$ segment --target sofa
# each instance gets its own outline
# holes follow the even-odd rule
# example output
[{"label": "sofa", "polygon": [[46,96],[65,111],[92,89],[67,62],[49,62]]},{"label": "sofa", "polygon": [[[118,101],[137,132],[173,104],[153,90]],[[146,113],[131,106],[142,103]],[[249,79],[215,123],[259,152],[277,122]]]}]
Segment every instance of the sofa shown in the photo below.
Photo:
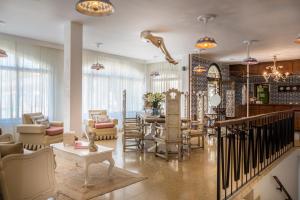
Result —
[{"label": "sofa", "polygon": [[63,126],[63,122],[57,121],[53,121],[49,122],[49,127],[43,124],[36,124],[33,119],[38,116],[42,116],[43,114],[39,112],[40,113],[33,113],[23,114],[22,119],[23,124],[17,126],[16,130],[19,135],[19,141],[23,143],[24,144],[24,148],[31,150],[37,150],[44,147],[54,143],[62,142],[63,140],[63,135],[64,131]]},{"label": "sofa", "polygon": [[109,118],[109,117],[106,110],[89,110],[89,118],[87,122],[86,129],[86,133],[91,133],[89,132],[95,133],[95,140],[105,140],[116,139],[117,137],[117,128],[118,120]]}]

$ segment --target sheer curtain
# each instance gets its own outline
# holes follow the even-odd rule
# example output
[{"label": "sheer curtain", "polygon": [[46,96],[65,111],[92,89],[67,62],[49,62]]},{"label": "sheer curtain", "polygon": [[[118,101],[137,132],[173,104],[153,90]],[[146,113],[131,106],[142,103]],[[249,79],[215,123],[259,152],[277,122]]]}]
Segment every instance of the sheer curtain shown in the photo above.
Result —
[{"label": "sheer curtain", "polygon": [[22,113],[38,112],[42,112],[51,118],[53,114],[53,76],[54,66],[57,65],[59,51],[52,49],[38,46],[34,46],[19,42],[12,39],[0,37],[0,47],[6,51],[9,57],[1,58],[0,59],[0,127],[6,132],[14,132],[14,126],[21,122]]},{"label": "sheer curtain", "polygon": [[[181,62],[178,63],[180,64],[174,65],[166,62],[163,62],[159,63],[147,64],[147,75],[149,79],[149,83],[148,90],[150,92],[164,92],[171,88],[173,88],[181,90],[181,84],[182,86],[181,79]],[[159,76],[156,76],[152,77],[149,75],[153,72],[159,72]]]},{"label": "sheer curtain", "polygon": [[[92,51],[84,51],[83,56],[83,118],[88,119],[88,110],[93,109],[103,109],[107,110],[110,116],[121,120],[122,106],[122,92],[125,88],[127,92],[127,110],[128,114],[133,114],[138,111],[142,111],[143,102],[142,97],[145,92],[145,65],[137,62],[135,60],[112,56]],[[93,70],[89,67],[98,61],[105,66],[105,70]]]}]

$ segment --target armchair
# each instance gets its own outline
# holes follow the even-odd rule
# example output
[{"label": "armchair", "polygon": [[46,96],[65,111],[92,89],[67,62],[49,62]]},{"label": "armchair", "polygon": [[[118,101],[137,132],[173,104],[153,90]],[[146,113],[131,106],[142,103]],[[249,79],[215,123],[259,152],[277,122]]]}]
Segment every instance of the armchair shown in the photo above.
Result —
[{"label": "armchair", "polygon": [[33,117],[42,115],[42,113],[30,113],[28,114],[23,114],[22,118],[23,124],[17,126],[17,131],[19,134],[19,141],[23,143],[24,144],[24,148],[31,150],[35,150],[48,146],[53,143],[62,142],[64,129],[63,128],[63,122],[56,121],[50,122],[50,127],[47,128],[45,125],[41,124],[34,124],[33,120],[32,119]]},{"label": "armchair", "polygon": [[[117,136],[117,128],[118,120],[116,119],[110,119],[108,115],[106,110],[89,110],[89,118],[87,122],[86,129],[87,132],[91,132],[95,133],[95,140],[104,140],[115,139]],[[101,121],[97,120],[97,118],[101,118]]]},{"label": "armchair", "polygon": [[56,186],[54,169],[55,165],[53,151],[51,148],[45,148],[34,153],[15,154],[7,155],[1,159],[0,176],[1,190],[4,200],[28,199],[43,200],[49,197],[56,197]]}]

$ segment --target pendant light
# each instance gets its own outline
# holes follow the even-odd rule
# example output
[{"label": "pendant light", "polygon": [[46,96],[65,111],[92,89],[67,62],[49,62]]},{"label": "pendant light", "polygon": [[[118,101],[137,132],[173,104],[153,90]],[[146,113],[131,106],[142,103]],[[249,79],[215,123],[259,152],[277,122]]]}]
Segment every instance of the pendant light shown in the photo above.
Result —
[{"label": "pendant light", "polygon": [[[213,37],[203,36],[205,37],[200,38],[197,42],[195,46],[196,48],[203,49],[215,48],[218,45]],[[200,22],[203,22],[205,27],[205,35],[207,34],[206,31],[206,27],[208,22],[214,20],[216,16],[217,15],[212,14],[208,14],[206,15],[200,16],[196,19]]]},{"label": "pendant light", "polygon": [[8,56],[5,50],[1,49],[0,50],[0,57],[7,57]]},{"label": "pendant light", "polygon": [[76,10],[81,13],[85,15],[92,16],[104,16],[113,14],[115,10],[113,4],[109,1],[111,0],[79,0],[76,5]]},{"label": "pendant light", "polygon": [[[5,50],[4,50],[0,48],[0,58],[3,57],[8,57],[8,56]],[[6,23],[4,21],[0,20],[0,25],[4,25]]]},{"label": "pendant light", "polygon": [[250,57],[250,45],[254,42],[256,42],[256,40],[247,40],[242,42],[247,45],[247,56],[243,61],[243,63],[247,65],[247,81],[246,85],[247,89],[246,92],[247,90],[246,97],[247,105],[247,109],[246,116],[249,117],[249,86],[250,82],[248,81],[250,81],[249,68],[250,65],[256,64],[259,62],[254,58]]},{"label": "pendant light", "polygon": [[300,44],[300,33],[297,38],[296,38],[294,42],[297,44]]},{"label": "pendant light", "polygon": [[[104,65],[99,63],[98,59],[98,55],[97,58],[97,62],[91,66],[91,69],[99,71],[97,70],[104,70],[105,69]],[[102,46],[102,43],[97,43],[97,46],[98,50],[101,44]]]},{"label": "pendant light", "polygon": [[[193,68],[193,72],[197,75],[200,75],[207,71],[205,66],[199,65],[198,65]],[[204,51],[206,49],[200,49],[199,54],[200,56],[201,51]]]}]

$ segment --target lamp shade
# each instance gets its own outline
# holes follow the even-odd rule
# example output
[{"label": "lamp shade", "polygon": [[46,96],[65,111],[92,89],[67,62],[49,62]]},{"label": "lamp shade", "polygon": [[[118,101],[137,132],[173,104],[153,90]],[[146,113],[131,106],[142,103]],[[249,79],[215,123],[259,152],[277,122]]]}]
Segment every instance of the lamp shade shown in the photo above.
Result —
[{"label": "lamp shade", "polygon": [[295,40],[294,42],[297,44],[300,44],[300,36],[298,36]]},{"label": "lamp shade", "polygon": [[0,57],[7,57],[8,56],[6,52],[7,51],[5,51],[1,49],[0,50]]},{"label": "lamp shade", "polygon": [[195,47],[201,49],[205,49],[214,48],[218,45],[217,44],[214,38],[205,36],[205,37],[199,39],[196,44]]},{"label": "lamp shade", "polygon": [[114,13],[114,7],[110,1],[108,0],[81,0],[77,2],[76,6],[76,10],[81,13],[85,15],[92,16],[105,16]]},{"label": "lamp shade", "polygon": [[249,57],[243,60],[244,65],[245,64],[254,65],[254,64],[258,64],[258,63],[257,59],[250,57]]}]

